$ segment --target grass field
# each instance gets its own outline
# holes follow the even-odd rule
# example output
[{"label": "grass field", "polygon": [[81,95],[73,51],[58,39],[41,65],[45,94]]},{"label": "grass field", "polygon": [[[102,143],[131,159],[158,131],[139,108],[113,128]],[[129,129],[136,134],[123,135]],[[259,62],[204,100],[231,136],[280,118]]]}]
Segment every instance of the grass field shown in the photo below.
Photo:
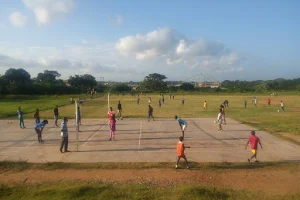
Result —
[{"label": "grass field", "polygon": [[27,185],[17,184],[10,184],[12,185],[4,184],[0,185],[0,198],[4,200],[15,199],[22,199],[26,200],[37,199],[53,199],[58,200],[63,199],[80,199],[84,200],[93,199],[121,199],[142,200],[167,199],[174,200],[178,199],[213,200],[250,200],[254,199],[267,200],[296,200],[300,198],[300,194],[274,195],[269,195],[256,191],[252,191],[236,190],[228,188],[221,188],[190,185],[180,185],[164,187],[146,184],[109,184],[101,182],[86,182],[74,181],[72,182],[60,181],[58,182],[54,182],[39,184]]},{"label": "grass field", "polygon": [[[132,181],[125,184],[111,181],[107,182],[87,179],[86,181],[61,178],[60,180],[34,183],[27,183],[26,180],[22,182],[17,181],[0,183],[0,199],[94,199],[173,199],[198,199],[209,200],[213,199],[220,200],[240,199],[247,200],[257,199],[264,200],[295,200],[300,198],[300,193],[295,193],[287,192],[274,194],[271,192],[267,192],[248,188],[247,190],[235,188],[215,186],[208,184],[204,181],[200,184],[184,184],[179,182],[176,184],[165,182],[161,183],[155,182],[146,182],[141,179],[140,181]],[[140,170],[152,168],[160,169],[167,169],[171,167],[170,163],[118,163],[81,164],[77,163],[49,163],[35,164],[24,162],[0,162],[0,170],[1,174],[10,173],[24,172],[21,178],[26,178],[25,174],[40,170],[56,172],[58,170],[76,170],[77,172],[88,171],[95,169],[101,170],[106,169],[110,170],[127,169]],[[222,163],[192,163],[194,169],[202,173],[214,173],[218,174],[225,173],[232,171],[247,172],[255,169],[259,170],[264,169],[263,174],[268,177],[265,171],[274,171],[281,174],[282,170],[294,174],[299,171],[300,163],[262,163],[259,165],[250,165],[243,163],[238,164]],[[185,170],[176,172],[183,174]],[[261,181],[265,177],[257,177]]]}]

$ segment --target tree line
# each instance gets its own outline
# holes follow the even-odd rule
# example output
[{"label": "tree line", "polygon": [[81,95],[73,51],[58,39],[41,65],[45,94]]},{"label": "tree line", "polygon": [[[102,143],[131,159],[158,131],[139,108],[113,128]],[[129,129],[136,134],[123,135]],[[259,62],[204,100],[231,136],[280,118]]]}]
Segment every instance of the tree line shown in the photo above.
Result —
[{"label": "tree line", "polygon": [[46,70],[42,73],[38,73],[37,77],[32,78],[30,74],[25,70],[21,68],[17,69],[11,68],[6,71],[4,75],[0,75],[0,94],[26,94],[30,95],[35,94],[66,94],[89,93],[92,88],[95,92],[105,93],[103,92],[118,93],[137,93],[168,92],[189,91],[212,92],[220,92],[224,91],[231,92],[260,92],[286,90],[290,91],[293,90],[300,90],[300,78],[288,80],[284,79],[279,79],[264,81],[260,80],[256,81],[238,81],[240,80],[233,81],[227,80],[222,82],[220,88],[198,88],[195,83],[189,83],[187,82],[174,85],[172,84],[167,84],[171,81],[166,81],[167,77],[165,75],[154,73],[147,75],[142,82],[137,83],[134,88],[124,83],[118,83],[106,85],[102,82],[97,82],[94,76],[87,74],[70,76],[68,80],[64,81],[58,78],[62,75],[56,71]]}]

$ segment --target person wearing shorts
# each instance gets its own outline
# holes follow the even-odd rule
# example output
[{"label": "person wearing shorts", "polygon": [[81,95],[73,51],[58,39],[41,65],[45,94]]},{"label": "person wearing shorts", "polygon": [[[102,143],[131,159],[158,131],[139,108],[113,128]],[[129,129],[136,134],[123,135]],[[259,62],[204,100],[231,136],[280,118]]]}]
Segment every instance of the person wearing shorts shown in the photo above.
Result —
[{"label": "person wearing shorts", "polygon": [[248,144],[250,143],[250,144],[252,155],[249,159],[248,157],[248,162],[250,163],[252,158],[254,158],[256,163],[257,161],[258,163],[257,156],[257,147],[258,145],[256,144],[260,144],[261,148],[263,148],[259,138],[255,135],[255,131],[251,131],[251,135],[248,140],[246,144],[245,150],[246,149],[247,149]]},{"label": "person wearing shorts", "polygon": [[187,122],[180,118],[176,115],[175,118],[179,124],[180,127],[182,131],[182,136],[184,140],[184,132],[187,126]]},{"label": "person wearing shorts", "polygon": [[219,112],[217,117],[217,121],[219,126],[219,131],[222,131],[222,110],[220,107]]},{"label": "person wearing shorts", "polygon": [[187,159],[184,152],[185,150],[185,148],[190,148],[190,146],[185,146],[183,142],[184,138],[182,137],[183,136],[179,137],[179,142],[177,144],[177,162],[175,167],[177,170],[179,162],[182,157],[185,161],[187,166],[187,169],[190,169],[190,167],[189,167]]},{"label": "person wearing shorts", "polygon": [[37,124],[34,128],[37,134],[38,140],[39,143],[45,142],[42,140],[42,132],[44,128],[46,125],[47,123],[48,125],[48,120],[43,120],[42,122]]}]

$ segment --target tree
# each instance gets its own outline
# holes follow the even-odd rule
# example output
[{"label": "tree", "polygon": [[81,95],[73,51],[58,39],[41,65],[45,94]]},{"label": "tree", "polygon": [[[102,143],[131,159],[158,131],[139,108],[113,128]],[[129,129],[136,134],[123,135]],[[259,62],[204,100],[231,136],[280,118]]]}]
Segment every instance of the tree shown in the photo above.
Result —
[{"label": "tree", "polygon": [[57,72],[58,71],[53,71],[45,70],[44,73],[39,73],[36,79],[37,83],[48,84],[54,84],[56,82],[56,78],[61,76],[62,75]]},{"label": "tree", "polygon": [[6,71],[4,76],[2,77],[8,81],[15,81],[16,86],[20,86],[19,85],[31,83],[30,74],[25,70],[21,68],[17,69],[11,68]]},{"label": "tree", "polygon": [[164,75],[163,75],[156,73],[152,73],[145,77],[143,83],[142,81],[141,87],[145,90],[151,92],[159,91],[160,92],[167,90],[167,85],[164,81],[167,77]]},{"label": "tree", "polygon": [[89,88],[94,88],[97,84],[95,77],[92,77],[94,76],[87,74],[83,74],[85,75],[80,75],[70,76],[68,82],[71,86],[73,86],[82,91],[85,91],[91,89]]},{"label": "tree", "polygon": [[194,90],[195,87],[194,84],[190,83],[184,83],[180,85],[180,89],[186,91],[190,91]]},{"label": "tree", "polygon": [[120,84],[116,84],[111,87],[110,90],[112,93],[126,93],[131,92],[132,88],[129,86],[123,83],[118,83]]}]

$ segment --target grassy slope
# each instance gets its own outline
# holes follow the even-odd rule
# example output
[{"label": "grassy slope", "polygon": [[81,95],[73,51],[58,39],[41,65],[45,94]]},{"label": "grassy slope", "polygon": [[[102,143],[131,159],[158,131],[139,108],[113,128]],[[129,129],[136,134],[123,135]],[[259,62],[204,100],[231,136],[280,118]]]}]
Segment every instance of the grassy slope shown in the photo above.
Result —
[{"label": "grassy slope", "polygon": [[93,199],[126,199],[135,200],[140,199],[144,200],[163,199],[188,199],[211,200],[222,200],[237,199],[250,200],[254,199],[267,200],[277,200],[281,199],[288,200],[295,200],[300,198],[300,194],[280,195],[267,195],[263,193],[255,191],[250,191],[236,190],[225,188],[218,188],[201,186],[187,185],[178,185],[171,187],[162,187],[146,184],[108,184],[100,182],[72,182],[60,181],[62,182],[57,182],[29,185],[13,184],[15,185],[0,185],[0,199],[22,199],[26,200],[37,199],[53,199],[57,200],[62,199],[80,199],[84,200]]}]

